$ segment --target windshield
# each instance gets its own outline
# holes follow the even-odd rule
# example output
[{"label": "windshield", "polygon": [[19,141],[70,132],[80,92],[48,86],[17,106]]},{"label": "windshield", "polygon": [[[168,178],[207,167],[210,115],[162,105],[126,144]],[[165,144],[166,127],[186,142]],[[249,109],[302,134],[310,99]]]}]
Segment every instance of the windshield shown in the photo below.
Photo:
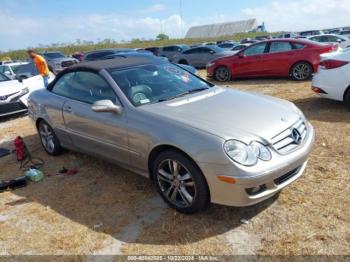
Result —
[{"label": "windshield", "polygon": [[212,85],[196,76],[193,75],[187,71],[175,65],[167,63],[162,64],[150,65],[146,65],[125,69],[114,69],[110,70],[111,75],[123,92],[134,106],[141,106],[147,104],[160,102],[173,99],[177,97],[184,96],[188,94],[201,91],[212,87]]},{"label": "windshield", "polygon": [[5,75],[1,73],[0,74],[0,82],[7,81],[11,80]]},{"label": "windshield", "polygon": [[49,59],[51,59],[62,58],[66,56],[64,54],[60,52],[55,52],[57,53],[45,53],[44,56]]},{"label": "windshield", "polygon": [[16,75],[25,75],[29,77],[34,76],[39,74],[39,73],[34,63],[27,63],[29,64],[24,64],[17,67],[16,71]]}]

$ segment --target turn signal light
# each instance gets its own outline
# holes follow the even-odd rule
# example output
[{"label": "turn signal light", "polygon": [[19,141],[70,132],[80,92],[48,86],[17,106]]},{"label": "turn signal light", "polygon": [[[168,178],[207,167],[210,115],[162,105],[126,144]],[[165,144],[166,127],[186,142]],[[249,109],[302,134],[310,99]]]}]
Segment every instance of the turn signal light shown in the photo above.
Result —
[{"label": "turn signal light", "polygon": [[222,176],[218,176],[218,178],[220,181],[232,184],[235,184],[236,183],[236,179],[232,177]]}]

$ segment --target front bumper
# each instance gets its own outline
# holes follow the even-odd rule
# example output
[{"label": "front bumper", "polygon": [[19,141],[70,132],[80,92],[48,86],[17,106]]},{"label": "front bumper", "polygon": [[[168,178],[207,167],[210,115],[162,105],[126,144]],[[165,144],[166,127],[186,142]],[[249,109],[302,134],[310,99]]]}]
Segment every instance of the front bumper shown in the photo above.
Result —
[{"label": "front bumper", "polygon": [[20,101],[16,101],[14,102],[4,103],[0,103],[0,117],[3,117],[20,113],[27,112],[27,107]]},{"label": "front bumper", "polygon": [[[343,101],[344,94],[346,90],[350,83],[350,79],[347,76],[346,72],[342,71],[345,69],[328,70],[324,70],[319,68],[318,72],[313,76],[312,87],[319,88],[323,90],[328,94],[318,93],[319,96],[339,101]],[[350,67],[347,67],[347,71],[350,68]]]},{"label": "front bumper", "polygon": [[[314,130],[312,126],[308,123],[308,134],[303,144],[296,150],[286,155],[273,157],[271,161],[258,164],[253,167],[242,167],[238,175],[237,170],[233,165],[215,165],[207,163],[198,163],[203,172],[207,180],[211,197],[211,202],[231,206],[248,206],[253,205],[269,198],[276,194],[282,189],[300,177],[305,169],[307,164],[307,160],[312,148],[315,136]],[[234,178],[237,182],[234,184],[227,183],[218,179],[218,176],[224,176]],[[263,189],[253,194],[250,190],[259,186]]]}]

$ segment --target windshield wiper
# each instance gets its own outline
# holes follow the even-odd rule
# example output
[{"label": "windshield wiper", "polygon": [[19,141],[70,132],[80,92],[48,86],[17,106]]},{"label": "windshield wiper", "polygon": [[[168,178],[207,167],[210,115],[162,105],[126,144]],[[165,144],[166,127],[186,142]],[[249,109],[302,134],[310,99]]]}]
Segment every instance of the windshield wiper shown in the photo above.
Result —
[{"label": "windshield wiper", "polygon": [[186,96],[186,95],[202,91],[209,89],[210,88],[204,87],[206,88],[199,88],[190,90],[180,93],[175,96],[174,96],[167,98],[160,99],[154,102],[162,102],[171,100],[181,97]]}]

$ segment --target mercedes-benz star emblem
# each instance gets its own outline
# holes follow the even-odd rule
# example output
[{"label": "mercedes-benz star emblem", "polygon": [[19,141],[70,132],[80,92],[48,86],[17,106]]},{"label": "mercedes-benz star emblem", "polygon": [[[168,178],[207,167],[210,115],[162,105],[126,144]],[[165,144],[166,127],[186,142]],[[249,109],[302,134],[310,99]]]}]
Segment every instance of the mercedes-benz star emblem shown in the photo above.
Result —
[{"label": "mercedes-benz star emblem", "polygon": [[292,131],[291,136],[295,143],[299,145],[299,143],[300,145],[302,141],[302,137],[299,131],[296,128],[292,129]]}]

